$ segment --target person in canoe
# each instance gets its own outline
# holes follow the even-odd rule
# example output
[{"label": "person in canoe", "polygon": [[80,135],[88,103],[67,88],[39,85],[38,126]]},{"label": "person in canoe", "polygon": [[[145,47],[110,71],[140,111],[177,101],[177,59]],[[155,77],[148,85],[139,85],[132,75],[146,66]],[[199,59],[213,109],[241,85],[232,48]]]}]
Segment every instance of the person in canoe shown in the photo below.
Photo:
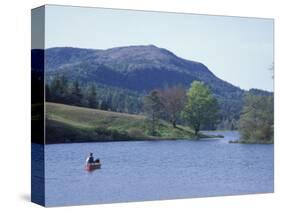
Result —
[{"label": "person in canoe", "polygon": [[89,155],[86,160],[86,165],[95,163],[93,155],[94,154],[90,152]]},{"label": "person in canoe", "polygon": [[85,169],[88,171],[92,171],[96,169],[100,169],[101,168],[101,164],[99,159],[94,160],[93,153],[89,153],[89,155],[86,160],[86,164]]}]

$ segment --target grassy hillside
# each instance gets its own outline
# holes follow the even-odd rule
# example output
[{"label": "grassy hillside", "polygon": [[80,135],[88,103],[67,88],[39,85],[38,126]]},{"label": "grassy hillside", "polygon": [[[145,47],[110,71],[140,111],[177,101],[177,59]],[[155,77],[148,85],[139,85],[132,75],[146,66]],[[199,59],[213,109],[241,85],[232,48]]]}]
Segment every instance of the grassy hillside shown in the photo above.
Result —
[{"label": "grassy hillside", "polygon": [[136,140],[182,139],[187,139],[194,138],[194,134],[189,128],[181,126],[174,128],[168,123],[164,121],[160,121],[157,130],[157,136],[149,136],[149,123],[144,116],[113,112],[99,110],[53,103],[46,103],[46,143],[53,143],[77,142],[94,141],[113,141]]}]

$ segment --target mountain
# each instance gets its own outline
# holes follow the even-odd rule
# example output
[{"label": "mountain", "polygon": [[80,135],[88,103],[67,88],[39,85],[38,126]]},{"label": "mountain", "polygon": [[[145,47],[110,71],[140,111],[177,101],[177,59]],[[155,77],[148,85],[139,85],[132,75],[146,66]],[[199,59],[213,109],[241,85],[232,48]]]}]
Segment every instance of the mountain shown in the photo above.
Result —
[{"label": "mountain", "polygon": [[51,48],[46,50],[46,76],[50,77],[57,74],[63,74],[68,78],[73,80],[76,79],[83,83],[88,83],[95,82],[111,86],[124,88],[140,92],[147,92],[155,88],[162,88],[166,86],[170,86],[180,84],[188,88],[191,82],[195,80],[203,81],[208,84],[215,94],[227,97],[230,93],[234,95],[240,95],[244,92],[237,87],[230,84],[216,77],[204,64],[197,62],[184,59],[177,56],[168,50],[151,45],[146,46],[133,46],[112,48],[105,50],[85,49],[65,47],[63,48]]}]

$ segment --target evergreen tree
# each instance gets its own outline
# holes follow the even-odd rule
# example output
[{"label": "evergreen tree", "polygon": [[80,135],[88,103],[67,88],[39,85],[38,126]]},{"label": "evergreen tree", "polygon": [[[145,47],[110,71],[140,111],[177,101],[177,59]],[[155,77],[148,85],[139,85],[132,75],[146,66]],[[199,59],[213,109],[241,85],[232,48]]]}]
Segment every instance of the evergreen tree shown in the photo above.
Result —
[{"label": "evergreen tree", "polygon": [[96,89],[95,85],[91,85],[87,100],[88,100],[89,107],[93,108],[97,108],[98,106],[97,96]]},{"label": "evergreen tree", "polygon": [[106,101],[104,99],[102,102],[101,100],[100,109],[103,110],[108,110],[109,108],[109,107]]},{"label": "evergreen tree", "polygon": [[76,80],[73,84],[71,91],[71,96],[70,100],[71,104],[79,106],[81,106],[83,96],[82,93],[80,86],[78,81]]},{"label": "evergreen tree", "polygon": [[150,131],[153,136],[157,135],[156,134],[156,127],[158,123],[158,120],[162,113],[162,110],[163,106],[160,97],[160,92],[157,90],[153,90],[148,95],[144,97],[144,110],[148,117],[151,123],[151,127]]},{"label": "evergreen tree", "polygon": [[51,93],[49,93],[52,99],[52,101],[61,103],[65,103],[67,102],[68,92],[68,82],[64,75],[58,76],[60,75],[56,75],[52,81],[50,85],[49,92]]},{"label": "evergreen tree", "polygon": [[45,95],[46,101],[52,101],[52,99],[50,89],[48,84],[46,84],[45,87]]}]

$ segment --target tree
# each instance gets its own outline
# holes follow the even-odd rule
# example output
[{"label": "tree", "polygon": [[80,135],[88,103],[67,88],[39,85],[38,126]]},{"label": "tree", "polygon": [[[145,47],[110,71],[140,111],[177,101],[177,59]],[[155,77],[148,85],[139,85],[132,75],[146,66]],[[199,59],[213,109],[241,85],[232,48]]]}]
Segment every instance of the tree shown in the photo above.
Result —
[{"label": "tree", "polygon": [[51,97],[51,99],[50,100],[55,102],[64,103],[67,101],[68,93],[68,81],[64,75],[58,76],[60,75],[56,75],[52,81],[50,85],[49,92],[49,97]]},{"label": "tree", "polygon": [[164,90],[160,92],[161,102],[162,102],[165,115],[165,116],[172,124],[174,128],[176,128],[176,124],[180,117],[181,111],[183,110],[185,103],[186,99],[186,95],[185,90],[181,87],[174,86],[176,87],[167,88]]},{"label": "tree", "polygon": [[89,107],[93,108],[97,108],[98,106],[97,96],[96,89],[95,85],[93,85],[95,84],[91,85],[88,95],[88,101]]},{"label": "tree", "polygon": [[45,95],[46,101],[51,101],[52,98],[51,95],[49,86],[46,82],[45,89]]},{"label": "tree", "polygon": [[148,116],[151,122],[151,130],[150,128],[151,133],[153,136],[156,135],[156,127],[158,119],[160,116],[161,115],[163,106],[160,97],[160,93],[158,90],[154,90],[150,92],[149,95],[145,96],[143,100],[144,106],[144,110],[145,112]]},{"label": "tree", "polygon": [[251,94],[246,95],[244,100],[245,102],[240,118],[239,123],[239,131],[241,135],[241,139],[246,142],[263,143],[269,143],[273,142],[274,126],[274,115],[273,96],[259,96]]},{"label": "tree", "polygon": [[104,100],[102,101],[101,101],[100,105],[100,109],[103,110],[108,110],[109,108],[109,107],[108,103]]},{"label": "tree", "polygon": [[203,82],[195,81],[191,84],[191,87],[188,92],[187,95],[187,99],[186,104],[183,111],[182,116],[187,122],[194,130],[196,136],[197,136],[201,126],[204,125],[209,125],[213,123],[216,123],[218,118],[218,106],[216,98],[214,97],[209,89]]},{"label": "tree", "polygon": [[81,106],[82,99],[83,97],[81,89],[78,81],[76,80],[73,85],[71,91],[71,98],[70,100],[71,104]]}]

